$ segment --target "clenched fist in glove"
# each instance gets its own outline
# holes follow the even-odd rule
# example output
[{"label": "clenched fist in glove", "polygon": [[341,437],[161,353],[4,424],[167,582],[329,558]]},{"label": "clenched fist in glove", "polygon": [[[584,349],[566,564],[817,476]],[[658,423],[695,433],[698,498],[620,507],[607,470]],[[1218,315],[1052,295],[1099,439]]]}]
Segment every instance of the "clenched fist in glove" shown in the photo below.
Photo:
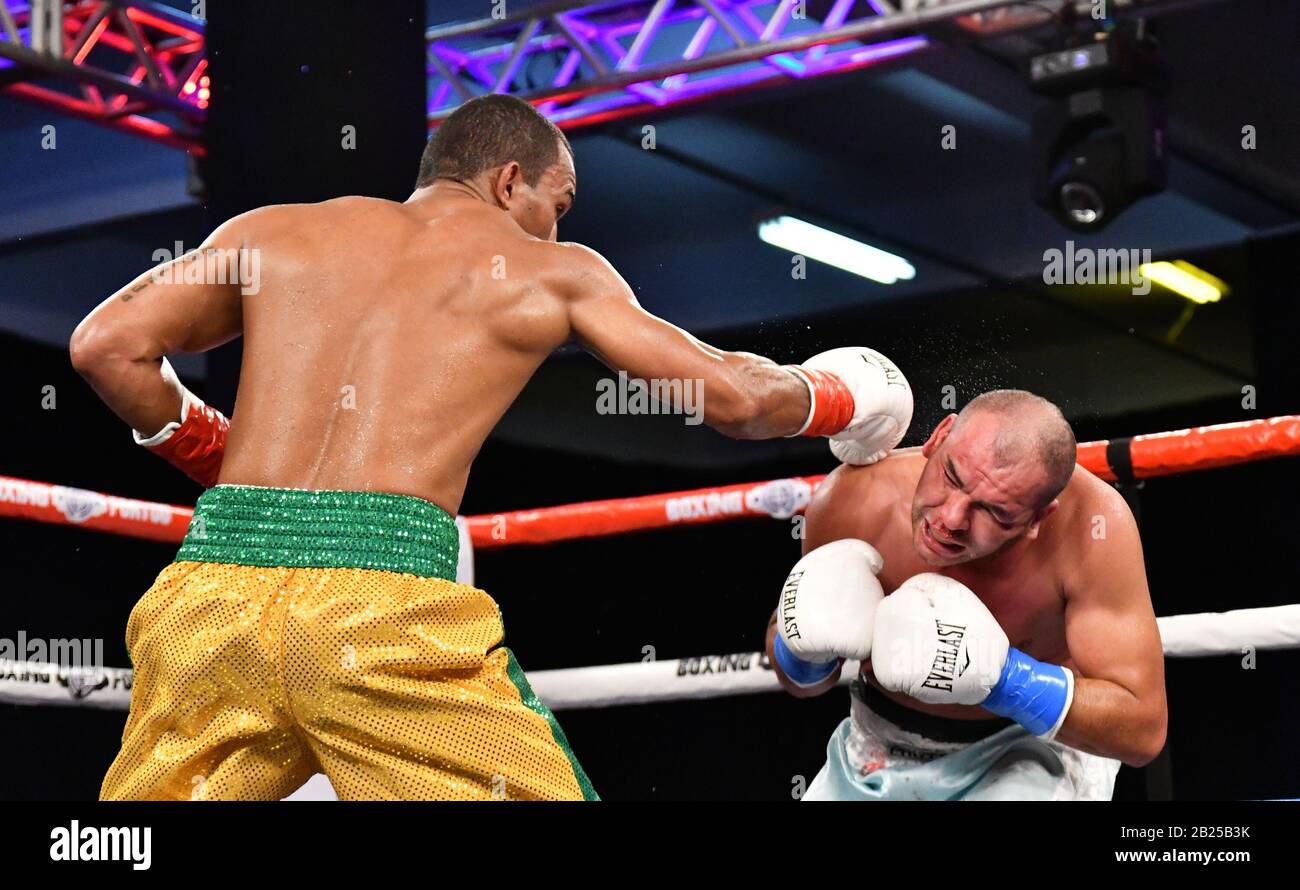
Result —
[{"label": "clenched fist in glove", "polygon": [[808,419],[797,435],[830,437],[832,453],[843,462],[858,465],[873,463],[888,454],[903,439],[912,418],[913,398],[908,382],[896,366],[880,353],[863,347],[843,347],[819,353],[801,364],[787,367],[805,381],[809,388],[811,403]]},{"label": "clenched fist in glove", "polygon": [[784,674],[796,685],[807,687],[816,685],[834,673],[845,658],[864,659],[870,656],[876,610],[885,595],[876,575],[883,567],[883,559],[871,544],[855,539],[842,539],[814,549],[796,563],[783,586],[778,612],[778,632],[773,644],[773,655]]},{"label": "clenched fist in glove", "polygon": [[1073,672],[1061,666],[1043,663],[1012,647],[994,616],[972,591],[957,580],[930,572],[912,577],[882,602],[875,617],[871,667],[880,686],[927,703],[980,705],[995,713],[1015,720],[1037,735],[1052,738],[1063,722],[1073,697]]}]

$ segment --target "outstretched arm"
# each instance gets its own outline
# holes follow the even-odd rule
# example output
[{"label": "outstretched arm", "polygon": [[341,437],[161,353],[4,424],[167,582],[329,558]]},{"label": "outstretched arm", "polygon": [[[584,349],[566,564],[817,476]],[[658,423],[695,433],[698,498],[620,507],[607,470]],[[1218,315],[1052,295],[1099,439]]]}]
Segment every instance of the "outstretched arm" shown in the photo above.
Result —
[{"label": "outstretched arm", "polygon": [[696,381],[704,422],[726,435],[747,440],[793,435],[805,425],[811,404],[808,387],[802,379],[766,358],[748,353],[720,350],[644,310],[618,272],[598,254],[574,243],[559,246],[570,253],[570,326],[576,340],[606,365],[638,379]]}]

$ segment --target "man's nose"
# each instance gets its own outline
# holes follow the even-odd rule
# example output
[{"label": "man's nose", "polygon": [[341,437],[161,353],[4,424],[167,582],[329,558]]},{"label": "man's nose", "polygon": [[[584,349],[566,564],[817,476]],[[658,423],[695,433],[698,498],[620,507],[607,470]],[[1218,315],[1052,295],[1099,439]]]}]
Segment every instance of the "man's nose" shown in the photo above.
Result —
[{"label": "man's nose", "polygon": [[955,532],[965,531],[969,524],[971,499],[963,494],[952,494],[944,503],[939,512],[939,518],[947,530]]}]

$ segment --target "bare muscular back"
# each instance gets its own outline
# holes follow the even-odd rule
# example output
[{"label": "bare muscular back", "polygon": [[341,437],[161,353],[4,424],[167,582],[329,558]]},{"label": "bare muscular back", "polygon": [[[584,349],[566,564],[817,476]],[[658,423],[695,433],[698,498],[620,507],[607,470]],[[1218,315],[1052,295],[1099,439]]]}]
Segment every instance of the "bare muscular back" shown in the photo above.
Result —
[{"label": "bare muscular back", "polygon": [[239,387],[220,482],[311,489],[377,490],[419,496],[455,513],[462,496],[470,465],[487,435],[549,352],[570,336],[567,309],[553,282],[554,244],[531,238],[500,213],[481,202],[450,196],[431,215],[427,204],[418,215],[406,205],[368,198],[345,198],[319,204],[270,208],[248,222],[244,245],[260,251],[260,290],[242,297],[244,350]]},{"label": "bare muscular back", "polygon": [[165,356],[205,351],[243,335],[243,368],[217,482],[291,488],[383,491],[422,497],[453,513],[459,507],[470,465],[488,434],[548,354],[569,339],[609,366],[637,378],[695,380],[701,388],[703,422],[737,438],[768,438],[797,432],[809,415],[809,391],[800,378],[759,355],[717,349],[641,308],[630,287],[604,258],[584,245],[554,241],[560,205],[548,210],[550,200],[572,202],[572,170],[555,167],[532,192],[510,179],[528,198],[511,211],[484,186],[441,180],[417,190],[404,204],[351,196],[313,205],[272,206],[237,216],[217,228],[199,248],[149,270],[99,304],[75,329],[69,345],[73,364],[115,413],[147,440],[178,421],[184,388],[164,371]]},{"label": "bare muscular back", "polygon": [[[869,467],[839,467],[808,513],[806,550],[844,537],[857,537],[874,544],[886,563],[880,577],[887,596],[913,575],[935,571],[961,581],[979,596],[1005,631],[1012,645],[1041,660],[1073,667],[1065,630],[1065,611],[1073,571],[1089,538],[1089,517],[1100,513],[1100,499],[1115,493],[1086,471],[1078,470],[1059,499],[1061,507],[1045,520],[1036,541],[1018,541],[1005,551],[987,559],[935,570],[919,557],[912,542],[910,503],[926,460],[918,453],[900,453]],[[978,706],[925,704],[901,693],[880,689],[888,697],[918,711],[960,719],[990,719],[996,716]],[[863,666],[863,679],[877,686],[868,661]]]}]

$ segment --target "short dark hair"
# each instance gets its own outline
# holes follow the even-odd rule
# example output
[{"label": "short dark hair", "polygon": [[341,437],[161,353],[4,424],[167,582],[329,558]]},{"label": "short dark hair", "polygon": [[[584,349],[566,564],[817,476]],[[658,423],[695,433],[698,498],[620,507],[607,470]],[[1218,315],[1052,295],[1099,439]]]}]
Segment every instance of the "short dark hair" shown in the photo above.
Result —
[{"label": "short dark hair", "polygon": [[977,396],[963,408],[958,417],[958,422],[976,412],[985,411],[1002,416],[1006,422],[995,443],[995,452],[1000,460],[1011,460],[1027,449],[1035,453],[1047,475],[1036,509],[1046,506],[1064,490],[1072,475],[1077,461],[1077,443],[1072,428],[1058,407],[1047,399],[1024,390],[1004,389],[990,391]]},{"label": "short dark hair", "polygon": [[519,163],[525,182],[532,187],[547,169],[559,161],[561,144],[572,155],[572,147],[561,130],[526,101],[505,94],[491,94],[471,99],[455,110],[437,129],[427,144],[422,157],[416,187],[421,188],[440,178],[467,181],[487,170],[515,161]]}]

